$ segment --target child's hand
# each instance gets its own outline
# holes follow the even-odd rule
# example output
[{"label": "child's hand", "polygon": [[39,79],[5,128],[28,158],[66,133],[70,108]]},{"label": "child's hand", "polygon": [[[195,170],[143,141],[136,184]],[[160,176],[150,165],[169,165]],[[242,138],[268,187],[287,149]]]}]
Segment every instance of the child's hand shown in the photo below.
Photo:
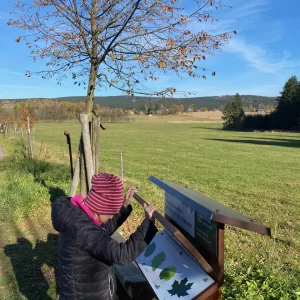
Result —
[{"label": "child's hand", "polygon": [[144,204],[145,213],[145,217],[150,220],[154,222],[154,220],[153,213],[158,209],[153,205],[151,204],[147,206],[148,205]]},{"label": "child's hand", "polygon": [[124,201],[123,204],[126,208],[129,205],[132,198],[135,192],[137,192],[137,191],[136,187],[132,186],[133,187],[129,187],[124,197]]}]

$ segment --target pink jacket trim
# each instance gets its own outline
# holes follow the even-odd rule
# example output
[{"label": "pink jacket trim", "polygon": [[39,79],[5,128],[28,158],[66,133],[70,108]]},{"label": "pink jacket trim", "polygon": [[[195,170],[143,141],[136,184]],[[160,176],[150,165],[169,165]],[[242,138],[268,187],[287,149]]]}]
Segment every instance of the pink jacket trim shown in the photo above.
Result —
[{"label": "pink jacket trim", "polygon": [[83,203],[82,200],[83,198],[81,194],[78,194],[71,198],[71,203],[75,206],[80,207],[90,218],[94,223],[98,226],[102,225],[102,223],[95,219],[95,218],[92,214],[88,206]]}]

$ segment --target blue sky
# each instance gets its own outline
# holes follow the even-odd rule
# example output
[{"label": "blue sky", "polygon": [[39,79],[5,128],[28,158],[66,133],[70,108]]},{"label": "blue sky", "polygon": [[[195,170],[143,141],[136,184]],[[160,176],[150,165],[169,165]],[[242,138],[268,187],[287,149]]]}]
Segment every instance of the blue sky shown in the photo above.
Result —
[{"label": "blue sky", "polygon": [[[209,68],[216,71],[216,77],[207,76],[206,80],[190,78],[178,79],[171,76],[165,76],[155,83],[151,83],[151,87],[159,90],[171,86],[177,87],[181,91],[191,91],[196,96],[207,96],[233,94],[237,93],[271,96],[277,96],[290,75],[297,75],[300,79],[300,43],[299,36],[300,14],[300,0],[290,0],[285,3],[275,0],[253,0],[249,1],[237,0],[223,0],[233,8],[224,8],[215,15],[219,21],[210,25],[202,25],[203,29],[213,33],[233,30],[237,30],[238,34],[233,36],[229,43],[222,52],[208,58],[203,67]],[[43,61],[33,62],[29,55],[27,47],[22,43],[17,44],[14,39],[23,33],[6,25],[9,18],[8,12],[12,10],[12,0],[1,0],[0,5],[0,39],[1,43],[0,52],[0,99],[40,97],[84,96],[86,92],[83,88],[74,86],[72,80],[66,80],[59,86],[55,81],[45,80],[35,77],[28,78],[24,76],[25,70],[43,70]],[[120,95],[119,91],[112,89],[95,91],[97,96]]]}]

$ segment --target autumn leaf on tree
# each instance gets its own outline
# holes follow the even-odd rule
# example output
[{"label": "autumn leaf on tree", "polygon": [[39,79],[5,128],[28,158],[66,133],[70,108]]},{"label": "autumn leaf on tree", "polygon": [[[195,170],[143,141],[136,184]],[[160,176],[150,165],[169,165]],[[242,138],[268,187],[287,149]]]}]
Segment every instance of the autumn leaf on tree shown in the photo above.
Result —
[{"label": "autumn leaf on tree", "polygon": [[109,54],[109,58],[110,57],[112,61],[115,61],[115,57],[114,54],[110,53],[112,54]]},{"label": "autumn leaf on tree", "polygon": [[[96,88],[112,87],[130,95],[137,94],[148,96],[172,96],[176,91],[166,86],[162,90],[145,89],[143,81],[150,80],[157,81],[162,74],[168,74],[177,76],[181,78],[186,75],[200,78],[204,71],[200,64],[200,60],[225,46],[233,32],[216,33],[203,31],[201,23],[213,19],[214,12],[221,7],[221,1],[205,0],[193,0],[188,10],[180,0],[166,0],[162,1],[142,0],[93,1],[89,0],[33,0],[29,1],[16,1],[10,19],[7,24],[15,28],[23,30],[24,34],[16,38],[16,42],[23,42],[28,47],[33,60],[41,59],[45,61],[45,68],[32,73],[46,79],[56,79],[58,83],[75,72],[77,85],[86,84],[87,89],[86,112],[91,114],[93,107]],[[32,74],[28,71],[27,78]]]},{"label": "autumn leaf on tree", "polygon": [[156,246],[155,242],[152,242],[147,248],[145,251],[144,256],[146,257],[150,257],[148,256],[152,255],[156,248]]},{"label": "autumn leaf on tree", "polygon": [[161,252],[155,256],[152,261],[152,270],[154,271],[165,261],[166,257],[165,253],[163,252]]},{"label": "autumn leaf on tree", "polygon": [[185,278],[184,279],[180,281],[180,284],[176,279],[172,285],[172,289],[167,291],[173,296],[176,295],[180,298],[181,296],[183,297],[189,295],[187,292],[189,290],[190,290],[193,283],[187,283],[189,279]]},{"label": "autumn leaf on tree", "polygon": [[168,38],[167,43],[166,45],[169,46],[174,47],[175,46],[175,42],[174,39],[170,38]]}]

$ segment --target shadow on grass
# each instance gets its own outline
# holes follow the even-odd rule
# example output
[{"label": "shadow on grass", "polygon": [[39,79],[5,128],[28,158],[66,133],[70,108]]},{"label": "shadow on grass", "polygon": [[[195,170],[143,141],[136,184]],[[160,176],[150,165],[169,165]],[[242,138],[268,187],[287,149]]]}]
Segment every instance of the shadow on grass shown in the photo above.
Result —
[{"label": "shadow on grass", "polygon": [[[0,239],[1,247],[4,251],[0,253],[1,259],[5,256],[9,257],[10,262],[5,264],[7,272],[1,278],[7,282],[6,289],[17,299],[24,298],[31,300],[45,299],[47,300],[54,299],[58,289],[58,274],[56,266],[57,262],[57,248],[58,234],[48,232],[53,229],[48,215],[44,219],[40,219],[36,212],[30,208],[36,209],[41,203],[46,204],[49,199],[51,203],[57,198],[64,195],[71,182],[70,174],[70,170],[67,165],[56,163],[52,163],[42,160],[25,158],[22,153],[17,152],[13,155],[5,157],[1,163],[1,171],[7,171],[7,179],[3,184],[1,192],[4,196],[9,194],[9,203],[2,201],[0,204],[0,208],[3,212],[8,204],[11,209],[5,211],[5,218],[1,219],[0,226]],[[14,215],[14,209],[17,205],[19,209]],[[15,276],[11,276],[14,272]]]},{"label": "shadow on grass", "polygon": [[[58,291],[58,274],[56,266],[57,258],[57,250],[58,234],[48,234],[47,241],[37,240],[34,248],[32,244],[28,239],[22,237],[17,239],[16,244],[9,244],[4,247],[4,254],[9,257],[14,271],[20,293],[25,296],[29,300],[53,300],[47,293],[54,277],[56,282],[56,294]],[[45,265],[54,269],[54,275],[50,271],[46,272],[42,269]]]},{"label": "shadow on grass", "polygon": [[283,140],[255,140],[243,139],[245,140],[238,139],[240,140],[234,139],[236,140],[230,139],[210,139],[204,138],[207,140],[218,141],[223,142],[238,143],[251,144],[258,145],[275,146],[286,147],[299,148],[300,146],[300,140],[287,140],[289,139]]},{"label": "shadow on grass", "polygon": [[209,127],[199,126],[192,126],[189,128],[194,129],[203,129],[208,130],[221,131],[222,130],[221,126],[220,128]]},{"label": "shadow on grass", "polygon": [[48,186],[48,189],[50,197],[50,202],[52,203],[58,198],[62,196],[67,196],[64,190],[60,189],[62,188],[54,187],[50,186],[49,188]]},{"label": "shadow on grass", "polygon": [[291,142],[295,142],[296,144],[297,140],[300,144],[300,139],[296,140],[298,139],[289,139],[288,137],[284,138],[280,138],[268,137],[249,137],[251,138],[261,140],[269,140],[276,141]]}]

